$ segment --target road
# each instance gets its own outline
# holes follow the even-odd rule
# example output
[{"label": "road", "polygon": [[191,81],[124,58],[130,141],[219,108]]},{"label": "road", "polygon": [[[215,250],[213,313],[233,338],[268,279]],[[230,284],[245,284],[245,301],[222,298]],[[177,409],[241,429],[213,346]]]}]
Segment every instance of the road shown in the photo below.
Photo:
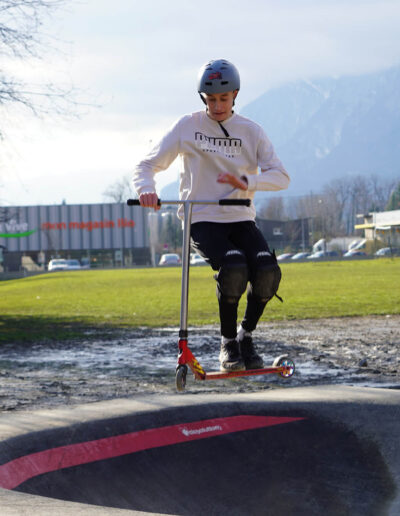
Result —
[{"label": "road", "polygon": [[77,514],[126,514],[138,513],[189,515],[273,515],[281,513],[292,515],[394,515],[400,514],[400,443],[398,438],[400,427],[400,392],[395,389],[368,388],[332,385],[313,387],[291,387],[244,394],[227,394],[142,395],[131,399],[112,400],[69,407],[0,414],[0,486],[1,515]]}]

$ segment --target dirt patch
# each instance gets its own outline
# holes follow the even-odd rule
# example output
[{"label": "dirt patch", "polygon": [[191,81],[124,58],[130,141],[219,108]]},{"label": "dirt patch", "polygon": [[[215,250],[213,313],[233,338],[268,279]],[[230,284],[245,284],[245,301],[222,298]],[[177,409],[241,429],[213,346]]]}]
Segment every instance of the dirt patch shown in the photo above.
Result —
[{"label": "dirt patch", "polygon": [[[4,345],[0,351],[0,410],[5,411],[59,406],[154,393],[175,393],[175,371],[178,328],[162,329],[137,329],[123,332],[117,331],[110,338],[99,340],[94,334],[60,344]],[[400,388],[400,315],[394,315],[262,323],[254,334],[254,340],[266,363],[270,364],[277,355],[288,353],[296,363],[296,375],[289,380],[284,380],[275,375],[268,375],[230,380],[200,382],[188,377],[187,390],[192,393],[217,392],[245,392],[302,385],[339,384]],[[219,336],[217,326],[190,329],[190,348],[206,370],[218,369]]]}]

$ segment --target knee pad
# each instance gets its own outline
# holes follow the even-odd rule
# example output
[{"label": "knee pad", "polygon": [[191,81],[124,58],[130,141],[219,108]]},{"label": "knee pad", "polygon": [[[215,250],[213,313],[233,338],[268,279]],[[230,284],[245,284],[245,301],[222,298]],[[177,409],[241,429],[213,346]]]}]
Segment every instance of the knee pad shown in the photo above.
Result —
[{"label": "knee pad", "polygon": [[276,258],[274,250],[272,253],[264,252],[258,253],[256,260],[256,267],[251,280],[251,288],[252,294],[259,298],[263,302],[267,302],[277,293],[281,279],[282,274]]},{"label": "knee pad", "polygon": [[219,271],[215,276],[217,283],[217,296],[219,300],[223,299],[225,302],[232,303],[237,303],[246,289],[248,278],[248,270],[244,254],[238,250],[232,250],[227,252],[223,259],[222,265]]}]

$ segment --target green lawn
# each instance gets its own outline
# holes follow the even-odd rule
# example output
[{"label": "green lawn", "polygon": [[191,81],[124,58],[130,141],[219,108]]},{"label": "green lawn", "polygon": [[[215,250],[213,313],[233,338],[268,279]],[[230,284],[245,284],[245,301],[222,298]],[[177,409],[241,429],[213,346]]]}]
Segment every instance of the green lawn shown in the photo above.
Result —
[{"label": "green lawn", "polygon": [[[40,338],[64,338],[78,335],[82,327],[106,328],[111,327],[178,326],[180,309],[180,268],[150,269],[97,270],[52,273],[16,280],[0,282],[0,342],[31,341]],[[287,264],[282,265],[283,278],[279,292],[284,300],[283,305],[275,298],[270,302],[263,316],[263,320],[275,320],[400,313],[400,259],[381,259],[377,260]],[[214,324],[218,322],[218,315],[213,272],[207,267],[193,267],[190,272],[189,325]],[[241,313],[244,306],[243,301],[240,307]]]}]

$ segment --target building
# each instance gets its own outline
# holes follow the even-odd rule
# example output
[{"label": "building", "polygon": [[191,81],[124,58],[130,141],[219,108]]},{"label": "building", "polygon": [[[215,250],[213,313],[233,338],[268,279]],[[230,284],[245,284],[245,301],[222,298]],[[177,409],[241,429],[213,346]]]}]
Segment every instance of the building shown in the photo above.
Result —
[{"label": "building", "polygon": [[149,264],[151,260],[150,255],[147,216],[147,212],[138,206],[131,207],[121,203],[36,206],[13,206],[0,208],[0,264],[4,271],[19,271],[24,263],[32,263],[31,268],[44,269],[49,260],[56,257],[67,258],[77,258],[84,264],[104,267],[127,266]]},{"label": "building", "polygon": [[356,216],[363,219],[363,223],[355,225],[355,229],[360,230],[364,230],[365,240],[381,240],[385,245],[399,247],[400,245],[400,210],[392,210],[394,211],[378,212],[374,212],[363,215]]},{"label": "building", "polygon": [[300,219],[284,221],[280,221],[265,219],[257,217],[256,220],[257,225],[263,234],[268,243],[270,248],[282,251],[288,248],[295,251],[300,250],[307,250],[310,246],[310,240],[309,219]]}]

